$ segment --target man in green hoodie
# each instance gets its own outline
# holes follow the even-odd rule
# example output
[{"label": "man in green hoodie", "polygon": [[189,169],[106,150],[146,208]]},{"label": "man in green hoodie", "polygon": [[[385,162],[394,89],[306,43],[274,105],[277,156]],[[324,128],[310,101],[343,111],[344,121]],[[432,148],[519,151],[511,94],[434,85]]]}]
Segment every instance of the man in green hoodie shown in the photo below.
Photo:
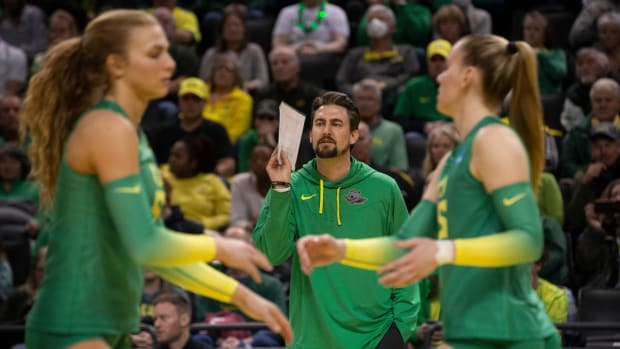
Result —
[{"label": "man in green hoodie", "polygon": [[349,151],[358,139],[359,112],[347,95],[336,92],[327,92],[314,100],[312,107],[312,126],[310,137],[316,158],[305,164],[298,172],[291,174],[291,168],[286,155],[279,156],[276,149],[266,167],[273,186],[267,195],[253,235],[256,246],[277,266],[292,256],[292,275],[290,285],[290,319],[296,335],[294,343],[288,348],[318,349],[381,348],[400,349],[415,330],[419,306],[419,292],[417,284],[402,288],[391,289],[378,285],[376,273],[337,264],[317,269],[308,277],[301,271],[295,244],[296,240],[307,235],[329,233],[342,238],[360,238],[377,237],[395,233],[407,217],[406,206],[396,183],[389,177],[352,158]]}]

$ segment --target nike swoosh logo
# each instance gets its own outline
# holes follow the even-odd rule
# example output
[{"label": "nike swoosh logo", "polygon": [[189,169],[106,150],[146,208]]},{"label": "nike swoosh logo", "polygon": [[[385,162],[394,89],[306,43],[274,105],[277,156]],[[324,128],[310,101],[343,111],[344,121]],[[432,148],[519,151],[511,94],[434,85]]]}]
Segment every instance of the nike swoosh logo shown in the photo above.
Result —
[{"label": "nike swoosh logo", "polygon": [[522,194],[518,194],[510,198],[504,198],[503,201],[504,206],[510,206],[522,199],[526,194],[524,193],[520,193]]},{"label": "nike swoosh logo", "polygon": [[115,189],[115,192],[131,194],[139,194],[141,191],[141,186],[139,185],[134,185],[136,186],[128,187],[123,187]]},{"label": "nike swoosh logo", "polygon": [[318,194],[314,194],[306,196],[307,195],[302,194],[301,196],[301,200],[304,201],[309,200],[315,197]]}]

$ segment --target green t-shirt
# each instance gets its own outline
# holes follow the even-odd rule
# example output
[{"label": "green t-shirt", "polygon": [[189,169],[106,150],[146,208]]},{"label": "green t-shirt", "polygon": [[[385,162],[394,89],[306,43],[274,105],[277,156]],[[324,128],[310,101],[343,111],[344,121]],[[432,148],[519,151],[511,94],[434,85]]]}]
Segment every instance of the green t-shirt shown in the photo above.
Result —
[{"label": "green t-shirt", "polygon": [[437,100],[438,86],[434,80],[428,75],[424,75],[410,79],[399,96],[395,107],[394,116],[397,118],[408,118],[426,122],[435,121],[451,121],[450,117],[437,111]]}]

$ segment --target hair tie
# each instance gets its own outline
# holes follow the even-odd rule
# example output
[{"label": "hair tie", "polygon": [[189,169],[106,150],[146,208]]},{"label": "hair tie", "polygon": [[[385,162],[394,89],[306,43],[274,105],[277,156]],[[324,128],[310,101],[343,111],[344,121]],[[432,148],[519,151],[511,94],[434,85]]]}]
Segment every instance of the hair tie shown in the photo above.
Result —
[{"label": "hair tie", "polygon": [[512,55],[518,52],[518,48],[516,44],[512,41],[509,41],[506,47],[507,52]]}]

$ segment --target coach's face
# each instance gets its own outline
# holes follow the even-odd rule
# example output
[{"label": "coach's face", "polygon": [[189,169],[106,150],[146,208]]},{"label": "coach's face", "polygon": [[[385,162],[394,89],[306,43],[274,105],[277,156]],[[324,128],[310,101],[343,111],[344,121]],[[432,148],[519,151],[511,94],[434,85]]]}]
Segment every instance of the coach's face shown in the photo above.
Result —
[{"label": "coach's face", "polygon": [[349,152],[350,146],[356,142],[359,135],[357,130],[352,130],[348,113],[344,107],[336,105],[324,105],[315,111],[312,127],[310,140],[316,155],[319,158],[333,158],[345,155],[349,157]]}]

